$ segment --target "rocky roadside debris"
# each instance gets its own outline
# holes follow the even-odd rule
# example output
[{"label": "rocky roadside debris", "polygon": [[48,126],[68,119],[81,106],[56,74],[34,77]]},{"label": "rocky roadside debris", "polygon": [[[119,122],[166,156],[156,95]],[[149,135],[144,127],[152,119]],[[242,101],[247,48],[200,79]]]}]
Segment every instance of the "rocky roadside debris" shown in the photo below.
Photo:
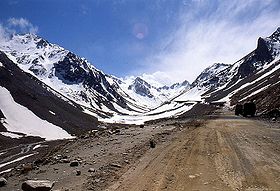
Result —
[{"label": "rocky roadside debris", "polygon": [[156,144],[154,140],[150,140],[150,146],[151,148],[155,148],[156,146]]},{"label": "rocky roadside debris", "polygon": [[120,177],[132,165],[143,156],[145,152],[163,142],[170,140],[173,136],[173,132],[179,131],[186,124],[165,123],[165,124],[155,125],[135,126],[127,128],[109,128],[104,130],[98,131],[93,130],[75,139],[64,142],[58,146],[53,148],[53,151],[42,157],[37,159],[31,163],[20,165],[4,176],[8,180],[8,184],[3,187],[3,191],[18,190],[22,183],[22,190],[35,190],[40,188],[40,183],[45,183],[38,181],[46,180],[46,188],[41,189],[50,190],[101,190]]},{"label": "rocky roadside debris", "polygon": [[23,183],[22,182],[22,187],[21,187],[23,191],[49,191],[53,188],[54,184],[54,182],[53,181],[43,180],[28,180]]},{"label": "rocky roadside debris", "polygon": [[96,171],[94,168],[89,168],[88,172],[93,173]]},{"label": "rocky roadside debris", "polygon": [[70,167],[75,167],[79,165],[79,161],[75,160],[70,162]]}]

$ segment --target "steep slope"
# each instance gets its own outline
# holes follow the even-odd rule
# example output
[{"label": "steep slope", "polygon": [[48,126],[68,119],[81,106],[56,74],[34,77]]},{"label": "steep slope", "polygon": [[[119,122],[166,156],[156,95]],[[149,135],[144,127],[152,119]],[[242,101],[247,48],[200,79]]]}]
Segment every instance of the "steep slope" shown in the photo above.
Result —
[{"label": "steep slope", "polygon": [[151,93],[149,89],[151,89],[151,85],[145,81],[143,80],[139,77],[137,77],[133,82],[132,84],[128,86],[128,90],[132,90],[137,94],[142,95],[140,96],[145,96],[149,98],[155,97],[151,94]]},{"label": "steep slope", "polygon": [[144,108],[128,96],[124,97],[125,93],[119,88],[118,83],[110,84],[105,74],[92,66],[88,61],[57,45],[49,43],[49,42],[33,34],[27,34],[23,35],[15,35],[8,41],[0,45],[0,50],[2,50],[23,70],[30,73],[43,82],[70,99],[83,106],[89,113],[102,118],[112,116],[113,113],[125,113],[145,111],[146,108]]},{"label": "steep slope", "polygon": [[10,60],[8,58],[3,52],[0,52],[0,88],[1,120],[2,132],[7,130],[28,135],[37,136],[48,139],[67,138],[69,134],[76,135],[97,127],[98,120],[94,117],[84,113],[82,107],[54,90],[31,75],[22,71],[19,67]]},{"label": "steep slope", "polygon": [[267,113],[275,109],[280,110],[280,58],[272,62],[268,68],[262,70],[251,76],[247,79],[247,83],[243,85],[244,86],[234,91],[237,92],[233,94],[230,100],[232,105],[239,103],[243,103],[245,102],[252,101],[256,103],[258,113]]},{"label": "steep slope", "polygon": [[258,111],[261,113],[280,108],[279,95],[280,64],[280,28],[278,28],[272,35],[266,38],[259,38],[257,42],[257,48],[253,51],[232,65],[224,64],[215,64],[205,69],[192,84],[190,89],[186,91],[171,101],[185,103],[194,101],[195,102],[203,101],[207,103],[212,102],[226,102],[230,105],[234,105],[239,102],[243,103],[251,100],[256,102]]},{"label": "steep slope", "polygon": [[233,104],[239,100],[244,101],[249,99],[250,95],[254,95],[264,90],[269,86],[274,86],[279,82],[275,78],[279,77],[279,69],[280,39],[280,27],[269,37],[265,38],[259,38],[258,41],[257,47],[254,51],[247,55],[243,58],[217,75],[218,78],[224,76],[224,83],[219,84],[220,87],[215,91],[210,91],[205,94],[208,98],[205,100],[210,101],[229,101],[232,96],[236,95],[232,103]]},{"label": "steep slope", "polygon": [[199,87],[207,87],[205,88],[212,87],[216,87],[224,83],[223,80],[223,78],[219,78],[218,75],[219,74],[220,76],[224,73],[222,72],[231,66],[228,64],[220,63],[216,63],[211,66],[207,67],[196,79],[192,84],[192,87],[198,86]]}]

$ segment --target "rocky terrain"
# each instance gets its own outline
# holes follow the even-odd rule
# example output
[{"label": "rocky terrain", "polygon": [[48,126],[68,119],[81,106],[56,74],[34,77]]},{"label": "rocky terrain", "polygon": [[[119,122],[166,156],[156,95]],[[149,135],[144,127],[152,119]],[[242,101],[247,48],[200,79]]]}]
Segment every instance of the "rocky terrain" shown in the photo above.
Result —
[{"label": "rocky terrain", "polygon": [[[153,149],[150,144],[152,140],[157,147],[160,143],[170,141],[174,133],[181,130],[184,126],[179,123],[174,124],[173,120],[162,124],[157,124],[146,126],[142,128],[138,126],[122,127],[115,126],[112,130],[94,131],[86,134],[74,140],[64,141],[55,149],[43,156],[39,155],[32,159],[20,161],[14,170],[3,175],[8,180],[8,184],[2,190],[20,189],[21,183],[27,180],[49,180],[55,182],[54,189],[67,190],[102,190],[112,182],[118,178],[147,152]],[[33,150],[35,143],[30,148],[30,154],[41,153],[38,149]],[[10,156],[9,152],[0,157],[5,161],[5,156]],[[40,144],[49,147],[49,143],[42,143]],[[7,168],[12,167],[7,165]]]},{"label": "rocky terrain", "polygon": [[[198,112],[202,110],[192,111],[197,114],[194,120],[192,114],[183,116],[177,119],[172,119],[150,122],[144,126],[123,126],[103,124],[103,131],[90,131],[74,139],[54,143],[44,142],[28,145],[29,151],[24,154],[33,154],[32,158],[27,158],[13,164],[15,169],[1,175],[6,179],[7,183],[1,190],[20,190],[22,185],[29,180],[48,180],[53,190],[175,190],[195,189],[204,190],[214,189],[229,190],[241,190],[260,189],[277,190],[279,186],[280,165],[279,161],[279,132],[280,124],[276,122],[268,122],[242,118],[234,116],[228,110],[214,110],[209,108],[207,114]],[[0,155],[2,161],[6,160],[12,149]],[[56,147],[50,148],[53,143]],[[10,169],[9,163],[6,167]]]}]

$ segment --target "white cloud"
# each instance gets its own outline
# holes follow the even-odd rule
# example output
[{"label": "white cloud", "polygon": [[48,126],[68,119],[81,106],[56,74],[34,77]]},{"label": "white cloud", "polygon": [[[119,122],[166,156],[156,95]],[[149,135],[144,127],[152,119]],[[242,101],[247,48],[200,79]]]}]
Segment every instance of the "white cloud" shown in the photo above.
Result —
[{"label": "white cloud", "polygon": [[14,33],[13,32],[12,30],[6,27],[2,24],[0,22],[0,43],[7,41],[9,38],[10,34]]},{"label": "white cloud", "polygon": [[[277,28],[280,23],[280,12],[274,9],[273,0],[267,0],[263,1],[259,0],[250,0],[246,1],[240,0],[224,1],[218,1],[217,6],[204,16],[201,15],[213,1],[207,0],[198,0],[191,2],[199,4],[192,10],[183,10],[179,22],[180,26],[175,33],[171,34],[168,38],[162,40],[161,46],[165,47],[161,51],[147,58],[142,61],[147,69],[148,73],[152,73],[156,72],[170,76],[171,82],[174,82],[186,80],[193,81],[198,74],[206,67],[216,62],[233,63],[244,56],[251,51],[255,49],[257,40],[260,36],[265,37],[270,35]],[[199,19],[197,15],[201,16]]]},{"label": "white cloud", "polygon": [[39,27],[35,26],[26,19],[22,18],[9,18],[6,22],[5,24],[0,23],[0,43],[5,41],[8,40],[11,35],[11,34],[20,33],[36,33],[38,32],[38,28]]},{"label": "white cloud", "polygon": [[32,33],[37,33],[38,31],[38,27],[33,25],[33,24],[26,19],[24,18],[9,18],[7,22],[8,22],[8,26],[13,29],[13,28],[17,27],[19,30],[19,32],[27,33],[25,32]]},{"label": "white cloud", "polygon": [[1,23],[0,25],[0,43],[6,40],[7,39],[7,35],[8,35],[5,28]]},{"label": "white cloud", "polygon": [[141,75],[141,78],[148,82],[150,84],[156,87],[161,87],[165,85],[172,85],[172,81],[173,81],[170,75],[168,75],[164,72],[156,71],[158,72],[155,72],[151,74],[147,74],[145,73]]}]

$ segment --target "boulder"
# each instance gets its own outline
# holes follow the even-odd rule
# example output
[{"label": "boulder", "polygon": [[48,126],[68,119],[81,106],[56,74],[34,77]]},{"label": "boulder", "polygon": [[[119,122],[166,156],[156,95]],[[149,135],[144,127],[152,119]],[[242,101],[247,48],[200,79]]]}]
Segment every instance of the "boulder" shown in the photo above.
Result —
[{"label": "boulder", "polygon": [[75,160],[73,161],[71,161],[70,164],[71,167],[74,167],[79,165],[79,161]]},{"label": "boulder", "polygon": [[23,164],[22,166],[21,173],[24,174],[29,173],[27,172],[32,171],[33,167],[33,164]]},{"label": "boulder", "polygon": [[94,168],[91,168],[87,171],[91,173],[95,172],[95,169]]},{"label": "boulder", "polygon": [[154,140],[150,140],[150,148],[155,148],[156,146],[156,144]]},{"label": "boulder", "polygon": [[7,184],[7,180],[5,178],[1,177],[0,178],[0,187],[2,187],[6,185]]},{"label": "boulder", "polygon": [[53,181],[43,180],[28,180],[23,183],[22,182],[22,187],[21,187],[23,191],[50,191],[54,185],[54,182]]},{"label": "boulder", "polygon": [[81,175],[81,171],[80,170],[76,170],[76,176],[80,176]]},{"label": "boulder", "polygon": [[61,159],[60,162],[63,163],[70,163],[70,160],[68,159]]}]

